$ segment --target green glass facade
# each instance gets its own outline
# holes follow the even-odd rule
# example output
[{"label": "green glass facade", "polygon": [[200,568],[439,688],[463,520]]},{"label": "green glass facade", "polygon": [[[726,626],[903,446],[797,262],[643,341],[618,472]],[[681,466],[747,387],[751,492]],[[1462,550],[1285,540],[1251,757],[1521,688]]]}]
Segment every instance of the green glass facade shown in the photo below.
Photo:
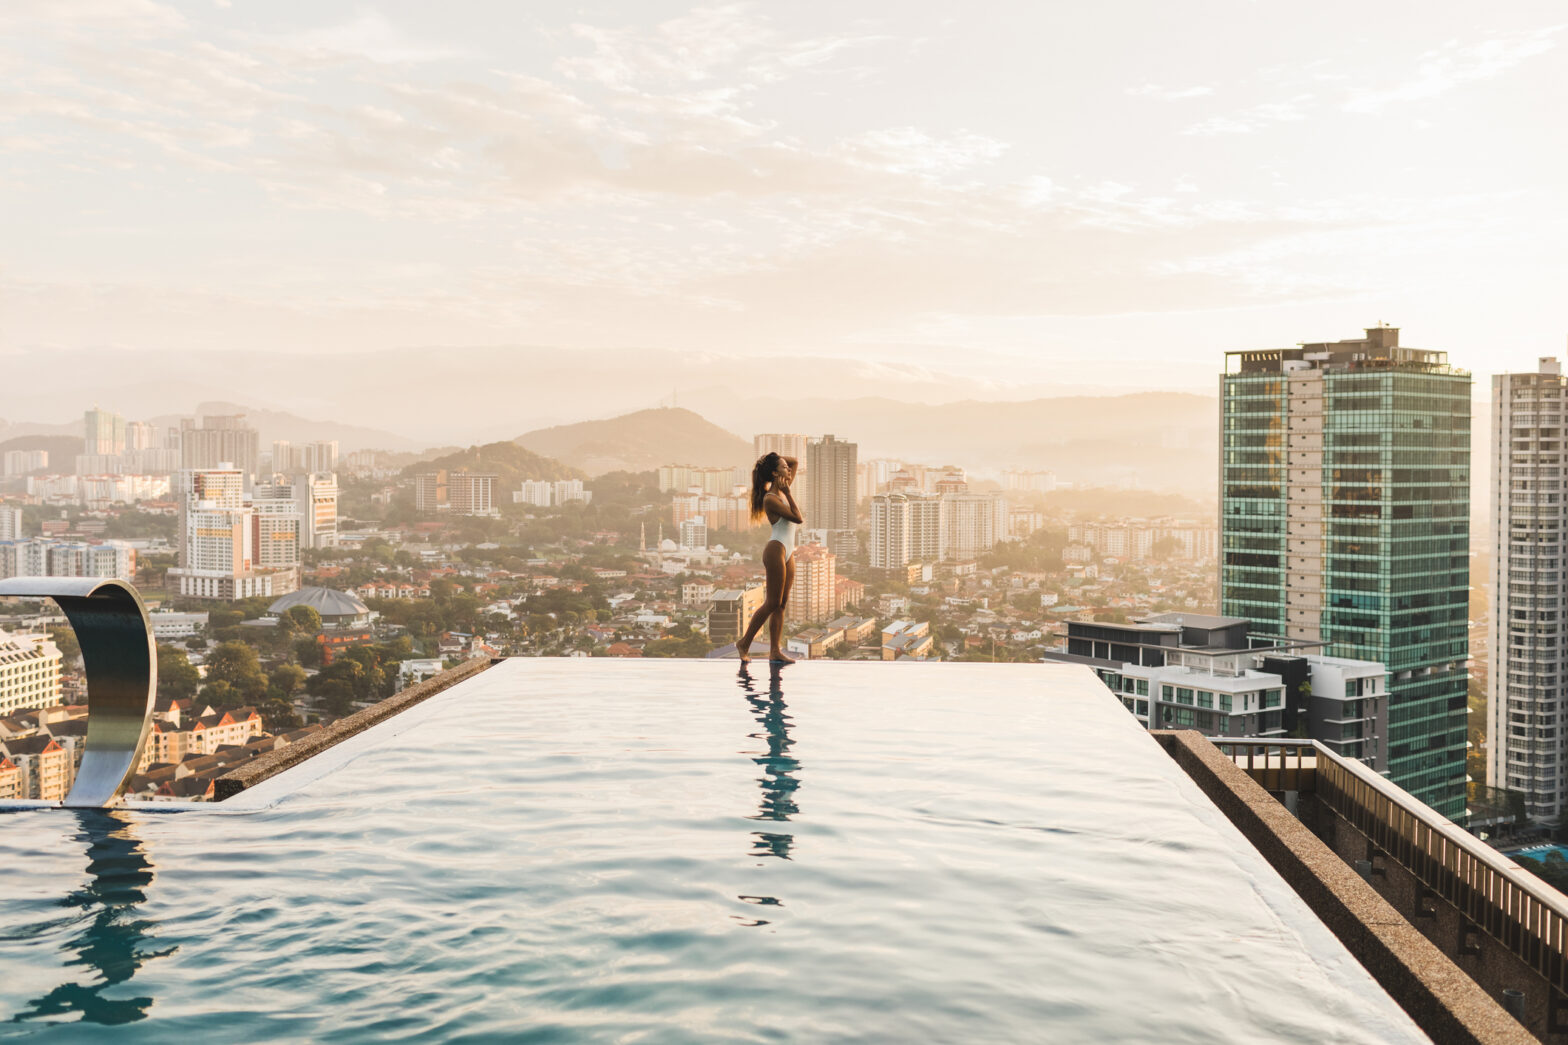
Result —
[{"label": "green glass facade", "polygon": [[[1252,620],[1254,633],[1300,638],[1305,617],[1314,617],[1327,654],[1382,662],[1389,673],[1388,763],[1390,779],[1456,821],[1464,816],[1468,626],[1470,376],[1447,366],[1441,354],[1392,349],[1383,358],[1365,342],[1342,342],[1274,353],[1252,353],[1222,378],[1222,613]],[[1303,461],[1311,461],[1316,490],[1304,484]],[[1301,369],[1322,371],[1298,384]]]}]

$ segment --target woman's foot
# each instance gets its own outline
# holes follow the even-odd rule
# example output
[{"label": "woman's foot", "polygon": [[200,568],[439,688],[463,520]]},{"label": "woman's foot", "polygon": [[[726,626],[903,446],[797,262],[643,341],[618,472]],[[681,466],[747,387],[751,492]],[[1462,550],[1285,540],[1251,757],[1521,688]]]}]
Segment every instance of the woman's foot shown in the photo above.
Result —
[{"label": "woman's foot", "polygon": [[737,645],[737,651],[739,662],[743,665],[749,663],[750,659],[751,659],[749,651],[741,648]]},{"label": "woman's foot", "polygon": [[789,656],[777,648],[773,648],[770,652],[769,658],[770,662],[781,663],[795,663],[795,658]]}]

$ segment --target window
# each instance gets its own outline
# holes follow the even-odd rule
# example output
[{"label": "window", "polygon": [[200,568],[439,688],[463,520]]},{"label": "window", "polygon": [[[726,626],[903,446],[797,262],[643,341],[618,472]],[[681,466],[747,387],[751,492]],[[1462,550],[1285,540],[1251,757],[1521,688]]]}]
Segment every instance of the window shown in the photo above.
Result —
[{"label": "window", "polygon": [[1148,700],[1136,700],[1136,714],[1146,718],[1148,714],[1149,704]]},{"label": "window", "polygon": [[1194,691],[1189,688],[1183,688],[1179,687],[1176,691],[1176,702],[1181,704],[1190,705],[1194,703]]},{"label": "window", "polygon": [[1220,710],[1227,712],[1232,711],[1232,698],[1230,694],[1219,694],[1219,702]]},{"label": "window", "polygon": [[1263,701],[1263,708],[1268,709],[1281,707],[1283,695],[1283,690],[1279,689],[1272,689],[1264,692]]},{"label": "window", "polygon": [[1140,679],[1136,681],[1136,692],[1138,696],[1148,696],[1149,692],[1149,685],[1147,680]]},{"label": "window", "polygon": [[1203,708],[1214,708],[1214,694],[1206,691],[1198,691],[1196,695],[1197,699],[1197,706]]},{"label": "window", "polygon": [[1164,685],[1162,688],[1162,698],[1167,701],[1170,701],[1174,699],[1174,688],[1169,685]]}]

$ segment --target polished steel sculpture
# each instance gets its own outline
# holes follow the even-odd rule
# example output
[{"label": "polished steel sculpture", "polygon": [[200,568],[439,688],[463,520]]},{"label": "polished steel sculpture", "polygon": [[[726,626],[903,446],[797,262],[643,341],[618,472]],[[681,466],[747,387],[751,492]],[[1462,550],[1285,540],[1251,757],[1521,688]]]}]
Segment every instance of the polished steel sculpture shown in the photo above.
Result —
[{"label": "polished steel sculpture", "polygon": [[98,578],[20,577],[0,581],[0,596],[53,598],[69,621],[81,648],[87,681],[88,723],[85,751],[74,784],[62,804],[74,808],[99,808],[115,804],[135,770],[148,737],[157,684],[156,646],[144,604],[135,589],[122,581]]}]

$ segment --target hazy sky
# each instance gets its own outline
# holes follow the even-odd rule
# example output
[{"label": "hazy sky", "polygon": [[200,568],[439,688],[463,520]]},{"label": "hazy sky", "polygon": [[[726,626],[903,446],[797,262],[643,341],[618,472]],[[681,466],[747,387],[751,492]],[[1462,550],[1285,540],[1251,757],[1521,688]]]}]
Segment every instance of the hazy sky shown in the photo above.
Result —
[{"label": "hazy sky", "polygon": [[306,353],[426,346],[658,347],[718,353],[835,356],[1047,384],[1212,387],[1221,351],[1351,336],[1381,318],[1481,375],[1563,351],[1568,282],[1568,10],[1561,2],[1135,2],[672,4],[377,3],[107,0],[6,0],[0,7],[0,352],[101,348]]}]

